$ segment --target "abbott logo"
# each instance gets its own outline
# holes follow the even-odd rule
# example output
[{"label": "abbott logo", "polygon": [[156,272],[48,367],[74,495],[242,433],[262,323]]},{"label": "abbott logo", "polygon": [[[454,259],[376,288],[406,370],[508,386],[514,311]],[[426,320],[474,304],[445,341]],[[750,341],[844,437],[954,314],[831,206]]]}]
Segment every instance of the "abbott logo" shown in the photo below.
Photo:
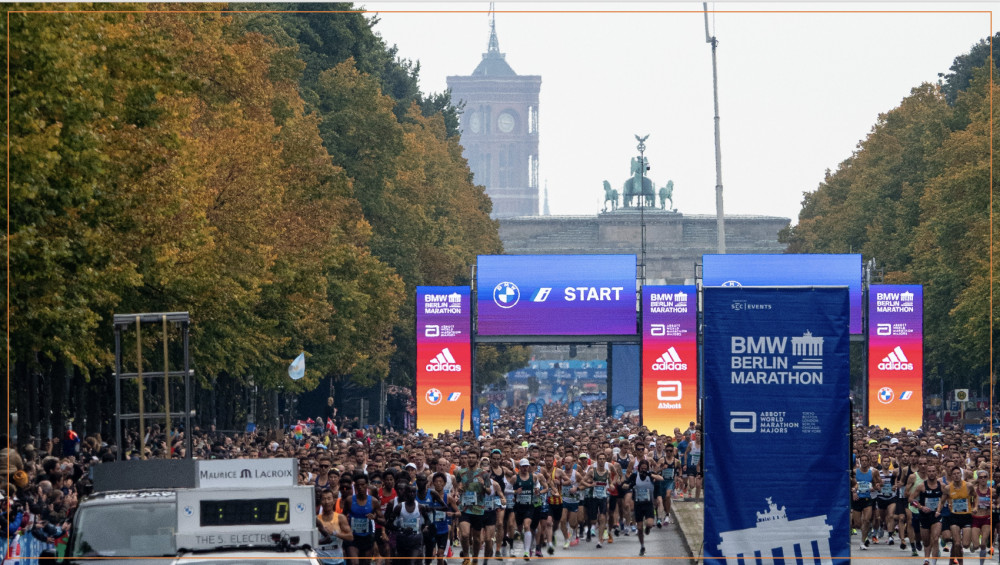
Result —
[{"label": "abbott logo", "polygon": [[887,336],[891,335],[891,324],[887,323],[878,323],[876,326],[876,334],[880,336]]},{"label": "abbott logo", "polygon": [[440,337],[440,326],[435,324],[430,324],[425,327],[425,337]]},{"label": "abbott logo", "polygon": [[757,414],[754,412],[730,412],[730,431],[734,433],[753,433],[757,431]]},{"label": "abbott logo", "polygon": [[682,399],[682,382],[674,380],[676,381],[657,381],[657,400],[667,402],[674,401],[678,401]]},{"label": "abbott logo", "polygon": [[650,336],[666,336],[666,324],[651,324],[650,329]]},{"label": "abbott logo", "polygon": [[425,369],[430,372],[439,372],[443,371],[450,372],[455,372],[462,371],[462,366],[456,363],[455,359],[450,352],[449,348],[445,348],[426,365]]},{"label": "abbott logo", "polygon": [[888,354],[878,365],[878,369],[891,371],[894,370],[913,370],[913,364],[909,362],[902,350],[899,346],[896,346],[893,351]]},{"label": "abbott logo", "polygon": [[667,351],[660,356],[652,365],[652,370],[657,371],[670,371],[687,370],[687,364],[682,362],[674,347],[670,347]]}]

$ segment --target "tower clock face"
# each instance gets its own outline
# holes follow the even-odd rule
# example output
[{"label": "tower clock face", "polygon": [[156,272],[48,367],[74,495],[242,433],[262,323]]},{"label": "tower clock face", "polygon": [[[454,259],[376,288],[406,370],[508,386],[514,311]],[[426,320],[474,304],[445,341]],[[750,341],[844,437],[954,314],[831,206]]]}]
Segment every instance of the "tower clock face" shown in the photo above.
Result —
[{"label": "tower clock face", "polygon": [[481,129],[481,121],[480,117],[478,113],[473,113],[469,118],[468,125],[469,123],[469,127],[473,133],[479,133]]},{"label": "tower clock face", "polygon": [[497,126],[500,131],[504,133],[509,133],[514,130],[515,120],[514,116],[510,113],[505,111],[500,114],[497,121]]}]

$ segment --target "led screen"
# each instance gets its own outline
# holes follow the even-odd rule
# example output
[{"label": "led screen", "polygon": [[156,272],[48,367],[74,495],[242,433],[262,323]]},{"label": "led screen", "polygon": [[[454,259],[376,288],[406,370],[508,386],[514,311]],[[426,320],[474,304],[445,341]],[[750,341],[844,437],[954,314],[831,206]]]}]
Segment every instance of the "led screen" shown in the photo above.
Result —
[{"label": "led screen", "polygon": [[696,421],[698,392],[697,387],[697,292],[695,286],[645,286],[643,290],[642,379],[642,424],[661,435],[670,435],[675,428],[686,429],[691,421]]},{"label": "led screen", "polygon": [[922,426],[923,406],[922,390],[923,382],[922,285],[872,285],[869,289],[869,330],[868,360],[869,382],[869,423],[889,430],[898,431],[902,428],[913,430]]},{"label": "led screen", "polygon": [[[469,287],[421,287],[416,288],[417,354],[416,370],[417,428],[432,435],[462,428],[468,431],[471,421],[471,291]],[[466,416],[462,422],[462,410]]]},{"label": "led screen", "polygon": [[727,254],[723,255],[703,255],[703,286],[847,286],[849,290],[850,310],[850,334],[862,334],[862,263],[860,254]]},{"label": "led screen", "polygon": [[636,261],[634,255],[518,255],[500,256],[479,256],[477,270],[477,330],[479,335],[634,335],[636,331]]}]

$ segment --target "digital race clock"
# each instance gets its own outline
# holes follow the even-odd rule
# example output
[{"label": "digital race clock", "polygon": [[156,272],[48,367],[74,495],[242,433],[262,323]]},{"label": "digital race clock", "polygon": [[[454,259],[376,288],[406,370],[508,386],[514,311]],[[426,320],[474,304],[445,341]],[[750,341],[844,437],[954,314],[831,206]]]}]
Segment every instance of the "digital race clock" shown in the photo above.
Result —
[{"label": "digital race clock", "polygon": [[290,498],[254,498],[250,499],[207,500],[200,501],[200,527],[210,526],[261,525],[278,524],[288,524],[290,516]]}]

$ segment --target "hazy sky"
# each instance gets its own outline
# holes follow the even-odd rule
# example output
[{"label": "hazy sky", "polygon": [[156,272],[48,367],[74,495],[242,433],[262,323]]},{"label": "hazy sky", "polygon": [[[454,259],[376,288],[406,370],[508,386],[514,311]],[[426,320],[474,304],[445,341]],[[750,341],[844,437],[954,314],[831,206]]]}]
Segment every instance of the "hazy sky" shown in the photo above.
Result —
[{"label": "hazy sky", "polygon": [[[890,110],[922,82],[937,82],[939,73],[947,73],[954,59],[991,34],[989,11],[1000,4],[935,2],[873,4],[788,2],[763,4],[730,2],[709,4],[709,29],[718,39],[718,68],[724,196],[726,215],[775,215],[797,220],[803,192],[815,190],[827,169],[834,170],[869,132],[881,113]],[[618,189],[629,174],[629,159],[637,154],[634,134],[649,134],[646,153],[651,165],[649,176],[658,187],[673,179],[675,208],[686,214],[715,214],[715,174],[711,47],[706,41],[702,3],[681,2],[612,3],[608,2],[497,2],[496,26],[501,50],[517,74],[542,76],[539,109],[539,182],[547,187],[552,215],[595,214],[603,204],[602,180],[608,179]],[[358,5],[380,13],[376,30],[406,58],[420,61],[420,89],[426,93],[445,90],[447,75],[470,75],[486,50],[489,32],[488,2],[371,2]],[[669,11],[688,13],[570,13],[574,10]],[[411,13],[432,10],[467,10],[481,13]],[[980,12],[976,13],[901,13],[907,10]],[[829,13],[745,13],[796,10]],[[845,13],[852,10],[895,12],[891,13]]]}]

